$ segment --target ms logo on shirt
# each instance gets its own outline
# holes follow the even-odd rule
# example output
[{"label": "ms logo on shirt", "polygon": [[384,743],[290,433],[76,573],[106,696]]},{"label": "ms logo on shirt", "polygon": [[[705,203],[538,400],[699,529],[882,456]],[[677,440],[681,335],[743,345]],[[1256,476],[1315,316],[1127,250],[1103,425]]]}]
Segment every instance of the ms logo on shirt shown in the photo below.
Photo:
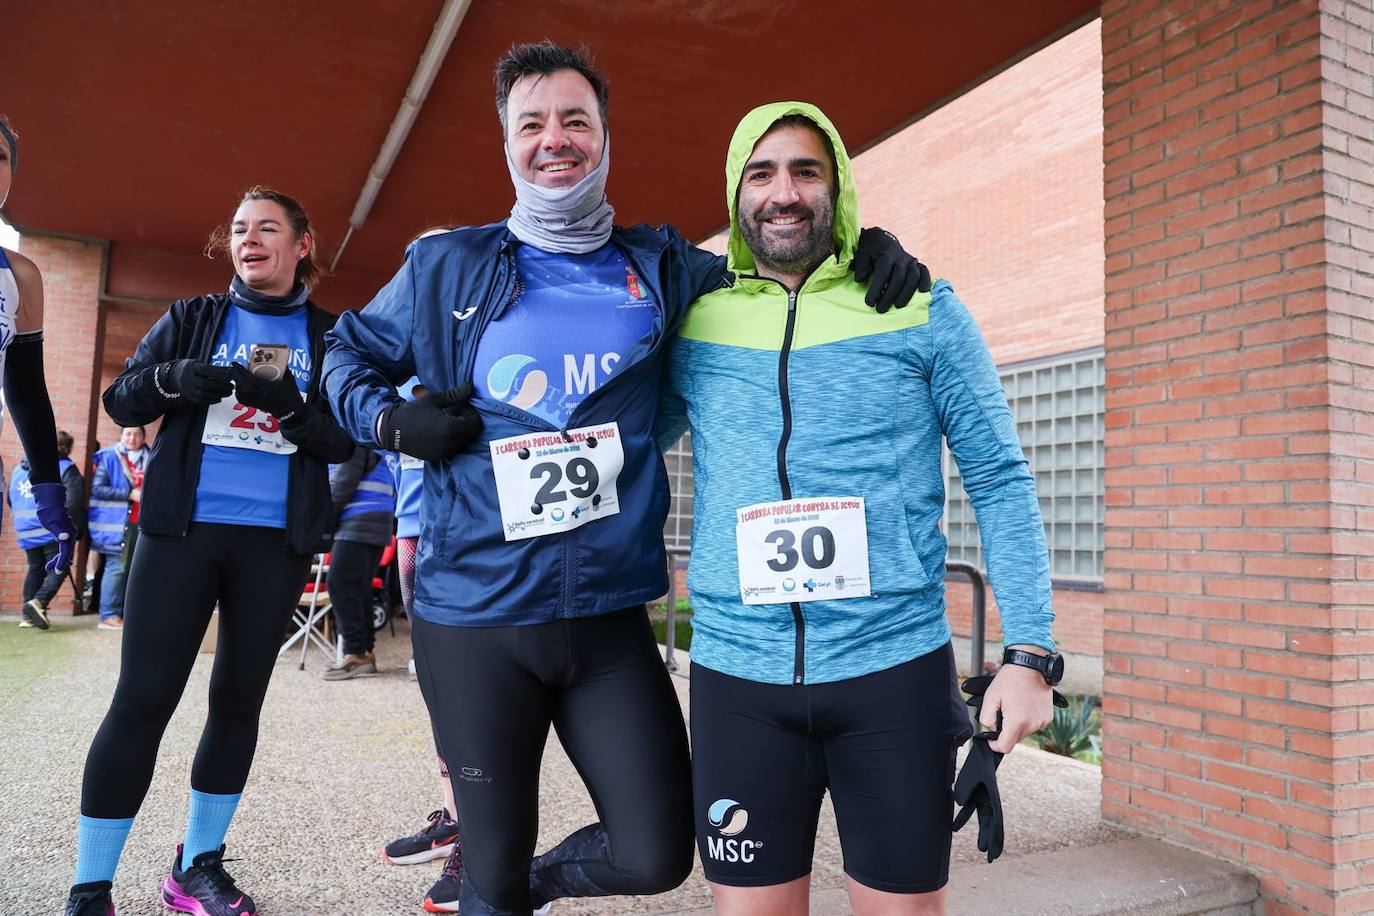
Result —
[{"label": "ms logo on shirt", "polygon": [[532,410],[548,400],[547,406],[555,409],[569,401],[576,402],[605,382],[621,358],[620,353],[562,353],[561,368],[555,358],[542,363],[536,357],[518,353],[501,357],[493,363],[486,376],[486,387],[492,396],[523,410]]}]

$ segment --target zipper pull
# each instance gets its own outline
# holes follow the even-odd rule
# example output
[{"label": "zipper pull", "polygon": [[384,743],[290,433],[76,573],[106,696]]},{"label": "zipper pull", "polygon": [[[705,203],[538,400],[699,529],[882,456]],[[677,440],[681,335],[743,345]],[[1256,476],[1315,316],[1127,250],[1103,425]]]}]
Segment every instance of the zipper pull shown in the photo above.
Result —
[{"label": "zipper pull", "polygon": [[795,311],[797,297],[797,293],[793,291],[789,291],[788,296],[788,311],[790,312]]}]

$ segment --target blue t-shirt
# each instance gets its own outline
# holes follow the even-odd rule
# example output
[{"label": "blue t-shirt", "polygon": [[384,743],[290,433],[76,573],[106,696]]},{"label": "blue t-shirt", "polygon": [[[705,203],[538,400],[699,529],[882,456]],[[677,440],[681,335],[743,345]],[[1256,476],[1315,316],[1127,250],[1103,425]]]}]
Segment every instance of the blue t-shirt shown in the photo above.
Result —
[{"label": "blue t-shirt", "polygon": [[[281,528],[286,527],[288,456],[249,449],[206,444],[204,448],[192,517],[192,521]],[[235,362],[248,365],[251,344],[279,343],[290,347],[289,367],[300,391],[307,391],[311,379],[312,365],[306,310],[304,305],[274,314],[258,313],[230,304],[209,362],[222,367]],[[258,411],[245,422],[263,423],[264,412]]]},{"label": "blue t-shirt", "polygon": [[521,285],[515,299],[498,319],[488,323],[478,344],[473,380],[477,394],[511,404],[563,429],[583,398],[611,378],[627,349],[651,333],[657,309],[649,291],[622,252],[612,244],[586,254],[549,253],[529,245],[520,245],[515,256]]}]

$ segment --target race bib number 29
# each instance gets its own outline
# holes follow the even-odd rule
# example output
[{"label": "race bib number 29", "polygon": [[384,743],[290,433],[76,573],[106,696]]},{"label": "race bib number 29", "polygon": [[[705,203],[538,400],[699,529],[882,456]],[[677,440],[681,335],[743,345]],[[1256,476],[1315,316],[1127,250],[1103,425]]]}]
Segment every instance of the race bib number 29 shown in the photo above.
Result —
[{"label": "race bib number 29", "polygon": [[739,509],[736,530],[741,597],[744,604],[771,604],[865,597],[871,594],[864,498],[839,496],[804,498],[752,505]]},{"label": "race bib number 29", "polygon": [[505,539],[513,541],[571,530],[589,522],[619,513],[617,480],[624,464],[624,450],[616,422],[558,432],[540,432],[491,441],[490,446]]}]

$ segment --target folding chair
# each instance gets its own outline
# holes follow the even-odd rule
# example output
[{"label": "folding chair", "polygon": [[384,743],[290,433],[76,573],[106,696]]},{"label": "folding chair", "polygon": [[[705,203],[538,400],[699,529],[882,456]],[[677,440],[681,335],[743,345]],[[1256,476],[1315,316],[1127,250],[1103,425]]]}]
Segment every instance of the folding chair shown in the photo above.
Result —
[{"label": "folding chair", "polygon": [[[393,534],[389,543],[385,546],[378,565],[378,574],[374,576],[371,582],[373,593],[374,608],[379,603],[384,610],[391,635],[395,636],[394,616],[395,612],[391,586],[395,573],[396,538]],[[374,630],[381,630],[381,625],[374,625]]]},{"label": "folding chair", "polygon": [[293,615],[291,624],[297,628],[279,649],[279,657],[299,641],[301,645],[300,670],[304,670],[307,651],[311,645],[322,651],[331,662],[337,662],[340,656],[338,647],[330,643],[316,627],[330,611],[331,606],[325,587],[325,579],[331,555],[327,553],[322,555],[316,555],[313,566],[314,580],[307,583]]}]

